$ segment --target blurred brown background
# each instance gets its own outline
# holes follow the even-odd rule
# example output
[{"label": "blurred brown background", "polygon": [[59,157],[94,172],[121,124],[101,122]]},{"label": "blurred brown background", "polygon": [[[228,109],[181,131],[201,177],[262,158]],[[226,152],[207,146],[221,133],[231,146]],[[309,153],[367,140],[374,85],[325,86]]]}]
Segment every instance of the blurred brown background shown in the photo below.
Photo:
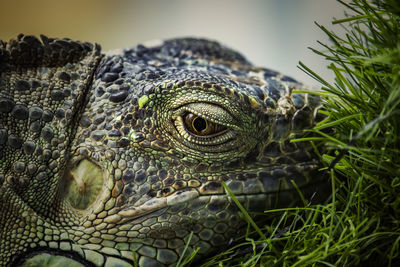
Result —
[{"label": "blurred brown background", "polygon": [[307,49],[308,46],[318,47],[316,40],[328,41],[325,35],[314,25],[314,21],[334,29],[330,22],[332,17],[343,18],[343,7],[334,0],[205,0],[198,1],[190,0],[149,0],[145,1],[127,0],[114,1],[98,0],[78,0],[68,1],[46,0],[25,1],[19,0],[10,1],[0,0],[0,39],[7,40],[21,33],[37,35],[41,33],[51,37],[66,37],[100,43],[104,51],[112,49],[132,46],[145,41],[183,36],[205,37],[219,41],[232,48],[239,50],[254,64],[280,71],[310,85],[317,83],[296,67],[299,59],[331,81],[333,76],[326,69],[326,62]]}]

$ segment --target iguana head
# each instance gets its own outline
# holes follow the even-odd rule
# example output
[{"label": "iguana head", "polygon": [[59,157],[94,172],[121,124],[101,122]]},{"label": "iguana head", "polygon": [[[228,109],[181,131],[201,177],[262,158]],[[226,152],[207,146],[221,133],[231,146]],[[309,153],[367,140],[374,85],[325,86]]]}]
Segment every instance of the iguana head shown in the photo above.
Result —
[{"label": "iguana head", "polygon": [[[315,123],[319,101],[311,95],[292,92],[303,87],[294,80],[270,70],[253,66],[241,55],[214,42],[196,39],[176,39],[149,46],[140,45],[133,49],[113,51],[104,55],[94,70],[80,107],[72,116],[73,120],[70,144],[64,165],[59,169],[59,179],[54,180],[52,207],[44,213],[33,208],[51,227],[53,237],[56,230],[63,241],[71,244],[70,249],[55,249],[61,255],[68,253],[76,257],[73,246],[80,246],[83,261],[99,264],[123,261],[131,265],[136,252],[140,265],[176,263],[188,242],[187,254],[199,247],[199,256],[208,254],[218,246],[225,245],[245,225],[238,212],[237,206],[225,191],[222,182],[228,186],[242,205],[249,211],[262,211],[270,208],[293,206],[300,198],[292,183],[294,182],[309,198],[324,175],[318,174],[319,162],[308,142],[290,142],[304,135],[304,131]],[[51,247],[45,239],[34,248],[45,251]]]}]

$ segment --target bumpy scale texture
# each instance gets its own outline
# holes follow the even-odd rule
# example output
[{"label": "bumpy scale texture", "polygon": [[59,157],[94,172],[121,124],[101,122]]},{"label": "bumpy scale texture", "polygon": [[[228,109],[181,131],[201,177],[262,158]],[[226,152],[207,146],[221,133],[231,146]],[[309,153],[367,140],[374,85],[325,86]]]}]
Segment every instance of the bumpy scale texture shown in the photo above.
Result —
[{"label": "bumpy scale texture", "polygon": [[198,39],[173,39],[155,44],[101,54],[99,46],[77,41],[20,35],[14,40],[0,44],[0,266],[36,265],[49,266],[132,266],[136,259],[140,266],[175,266],[188,243],[183,259],[199,248],[197,257],[201,259],[223,247],[245,226],[234,203],[224,190],[221,181],[226,183],[247,210],[256,211],[296,205],[300,198],[291,181],[295,182],[308,199],[324,181],[324,174],[317,171],[320,165],[312,147],[306,142],[294,143],[289,140],[305,136],[304,129],[310,128],[318,118],[319,101],[313,95],[292,93],[293,89],[303,89],[301,84],[288,77],[267,69],[253,66],[241,55],[215,42]]}]

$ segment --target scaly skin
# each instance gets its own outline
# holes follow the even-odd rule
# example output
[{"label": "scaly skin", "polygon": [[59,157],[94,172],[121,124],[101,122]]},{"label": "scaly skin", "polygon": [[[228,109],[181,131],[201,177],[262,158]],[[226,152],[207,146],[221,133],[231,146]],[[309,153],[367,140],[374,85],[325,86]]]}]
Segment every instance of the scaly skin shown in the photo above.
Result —
[{"label": "scaly skin", "polygon": [[293,94],[292,89],[302,89],[302,85],[288,77],[266,69],[252,66],[239,54],[214,42],[194,39],[176,39],[145,47],[141,45],[133,49],[119,50],[101,54],[99,46],[63,39],[36,38],[20,35],[16,40],[0,44],[0,266],[27,264],[41,265],[64,264],[70,266],[131,266],[136,256],[140,266],[176,265],[192,232],[186,256],[199,247],[198,259],[208,255],[227,243],[245,224],[240,218],[237,207],[224,191],[221,181],[225,181],[243,205],[250,211],[260,211],[272,208],[292,206],[299,202],[299,197],[290,180],[294,181],[309,199],[325,176],[318,172],[319,163],[308,143],[290,143],[291,139],[304,136],[303,130],[314,124],[319,102],[309,94]]}]

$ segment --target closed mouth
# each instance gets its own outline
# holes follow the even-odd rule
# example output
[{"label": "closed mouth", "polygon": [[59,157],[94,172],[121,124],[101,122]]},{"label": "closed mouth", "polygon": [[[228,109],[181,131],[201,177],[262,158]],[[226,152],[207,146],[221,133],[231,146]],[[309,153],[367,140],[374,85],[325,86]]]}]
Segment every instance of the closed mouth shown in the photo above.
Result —
[{"label": "closed mouth", "polygon": [[[314,162],[297,167],[305,170],[305,175],[296,176],[299,172],[290,173],[288,168],[285,173],[277,167],[272,167],[258,172],[258,177],[243,179],[227,180],[226,184],[235,196],[244,207],[250,210],[256,210],[260,211],[279,206],[279,207],[292,206],[301,199],[295,187],[306,190],[302,193],[307,197],[316,192],[318,185],[327,181],[323,175],[318,176],[312,175],[311,171],[316,171],[316,166]],[[196,187],[183,187],[167,195],[160,197],[155,197],[143,198],[142,201],[136,203],[124,204],[118,212],[104,219],[112,223],[122,224],[149,214],[153,214],[177,205],[190,205],[191,202],[209,204],[215,202],[232,202],[232,200],[226,192],[220,181],[212,180]],[[107,179],[111,177],[103,171],[100,166],[85,158],[75,162],[69,172],[65,175],[64,179],[65,185],[62,189],[63,194],[72,207],[82,212],[87,212],[96,208],[103,200],[104,195],[110,194],[110,190]]]}]

